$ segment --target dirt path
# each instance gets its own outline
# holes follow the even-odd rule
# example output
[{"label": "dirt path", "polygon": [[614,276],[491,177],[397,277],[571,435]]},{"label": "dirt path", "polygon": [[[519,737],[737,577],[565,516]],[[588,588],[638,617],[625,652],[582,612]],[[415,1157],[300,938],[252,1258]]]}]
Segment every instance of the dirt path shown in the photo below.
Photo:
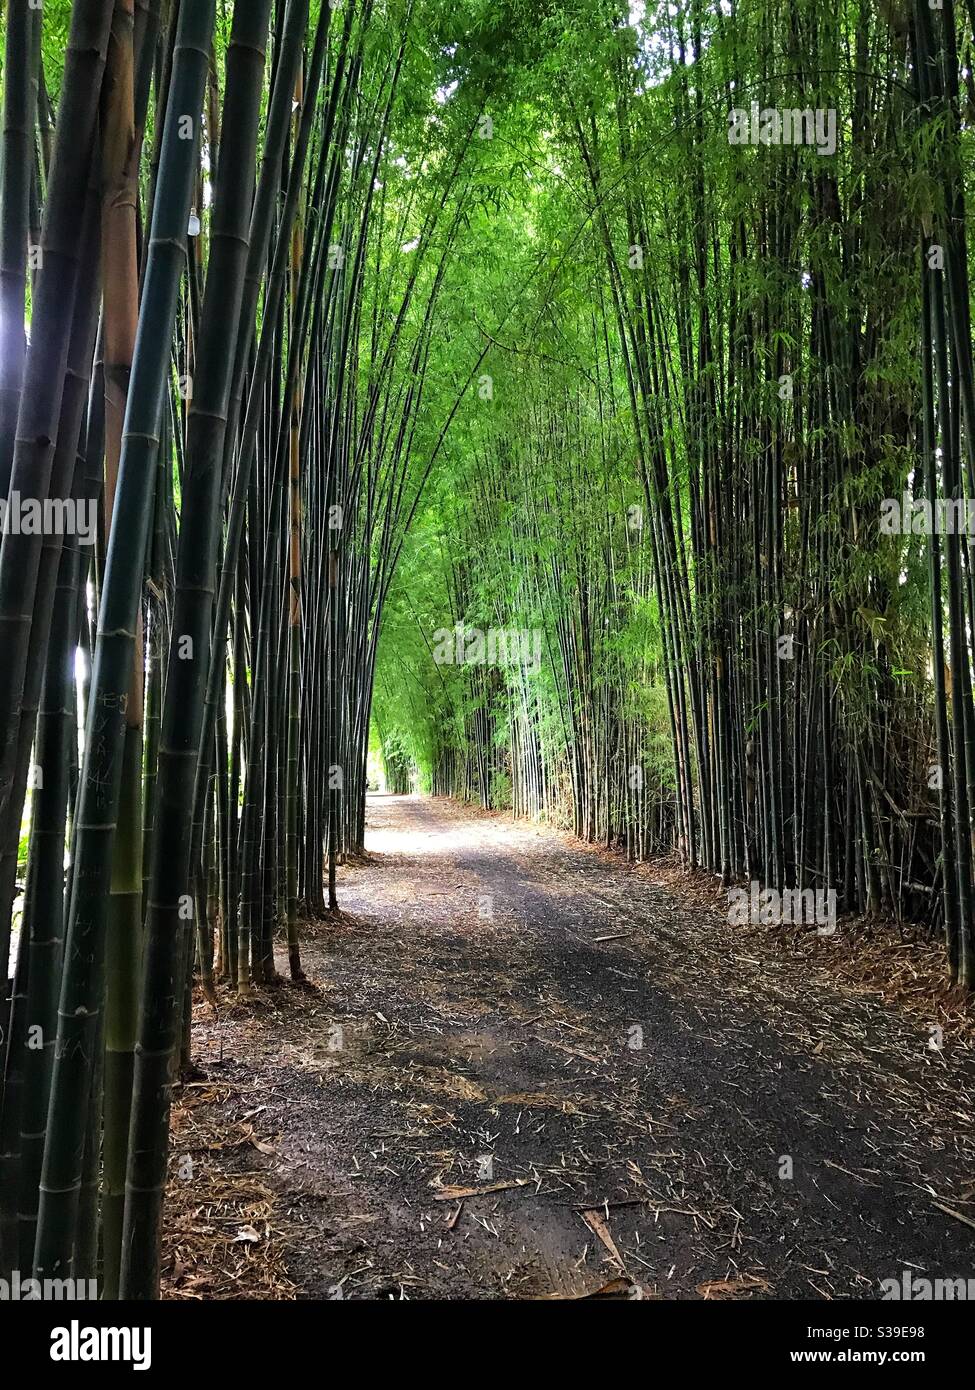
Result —
[{"label": "dirt path", "polygon": [[[274,1194],[271,1217],[253,1228],[304,1297],[519,1297],[590,1292],[623,1270],[652,1297],[878,1297],[881,1281],[908,1271],[932,1278],[975,1274],[975,1217],[973,1053],[960,1042],[934,1052],[924,1022],[844,992],[761,935],[733,931],[712,912],[677,899],[645,869],[635,872],[554,833],[428,799],[371,797],[367,843],[372,862],[343,870],[340,901],[352,920],[310,928],[303,960],[319,991],[278,990],[256,1011],[198,1024],[198,1055],[212,1102],[255,1142],[205,1155],[212,1180],[257,1173]],[[464,1200],[437,1200],[443,1186],[486,1189]],[[194,1147],[185,1125],[175,1147]]]}]

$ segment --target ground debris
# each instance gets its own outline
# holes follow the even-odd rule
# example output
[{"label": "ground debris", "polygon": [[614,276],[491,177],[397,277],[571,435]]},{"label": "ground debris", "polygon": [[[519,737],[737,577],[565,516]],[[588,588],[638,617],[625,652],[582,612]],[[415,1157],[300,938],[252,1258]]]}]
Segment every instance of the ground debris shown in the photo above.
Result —
[{"label": "ground debris", "polygon": [[[268,989],[243,1009],[221,995],[217,1012],[201,1004],[195,1015],[195,1055],[207,1079],[183,1091],[177,1106],[167,1248],[167,1297],[390,1298],[877,1298],[880,1282],[910,1262],[948,1278],[970,1262],[975,1078],[969,1021],[950,1000],[927,987],[926,947],[904,948],[894,970],[901,983],[891,998],[844,973],[853,951],[728,926],[713,882],[680,875],[665,862],[635,866],[554,832],[439,800],[370,797],[369,858],[341,869],[342,918],[310,924],[302,945],[310,989]],[[187,1152],[201,1167],[198,1183],[182,1183],[174,1173]],[[619,1279],[599,1282],[609,1260]],[[260,1239],[233,1241],[248,1226]]]}]

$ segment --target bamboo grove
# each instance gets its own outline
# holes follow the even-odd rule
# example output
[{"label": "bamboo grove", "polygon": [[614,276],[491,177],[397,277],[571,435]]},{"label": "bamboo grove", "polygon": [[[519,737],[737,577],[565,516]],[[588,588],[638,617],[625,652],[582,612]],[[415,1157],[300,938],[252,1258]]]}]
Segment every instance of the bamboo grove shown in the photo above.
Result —
[{"label": "bamboo grove", "polygon": [[[842,912],[894,917],[945,939],[947,968],[963,989],[972,983],[975,573],[963,530],[884,525],[891,499],[964,508],[975,495],[975,404],[966,223],[975,12],[920,0],[769,6],[750,0],[664,4],[370,0],[6,0],[4,23],[0,275],[0,953],[10,976],[0,1008],[0,1270],[97,1280],[104,1298],[158,1296],[172,1088],[191,1066],[193,990],[220,1007],[302,976],[301,922],[339,912],[340,864],[364,849],[367,787],[380,766],[392,791],[421,788],[552,821],[639,858],[670,853],[723,881],[835,890]],[[729,110],[833,112],[835,142],[729,141]]]},{"label": "bamboo grove", "polygon": [[[15,0],[6,10],[3,241],[3,496],[71,503],[70,516],[97,516],[93,546],[65,527],[6,526],[0,569],[3,640],[3,955],[14,967],[3,1017],[2,1244],[4,1267],[98,1280],[105,1297],[155,1296],[171,1085],[187,1061],[193,977],[209,997],[223,983],[243,998],[275,981],[274,936],[283,931],[291,977],[302,980],[298,917],[336,909],[336,861],[362,845],[372,677],[381,615],[405,532],[440,449],[446,422],[431,426],[425,395],[446,364],[430,361],[447,267],[476,178],[479,99],[439,115],[424,24],[414,8],[241,0],[234,5],[81,1],[43,10]],[[465,380],[438,382],[460,396]]]},{"label": "bamboo grove", "polygon": [[[670,852],[723,881],[833,891],[840,913],[893,918],[945,939],[950,973],[964,988],[972,983],[971,553],[961,527],[923,526],[923,506],[966,514],[972,491],[967,183],[970,172],[972,12],[925,4],[769,7],[741,4],[647,7],[642,27],[589,23],[580,4],[521,91],[542,115],[532,130],[531,226],[520,203],[505,230],[528,264],[546,242],[548,261],[520,305],[517,328],[491,341],[492,401],[468,407],[451,437],[452,464],[414,529],[386,625],[377,695],[377,738],[394,761],[412,760],[419,784],[521,814],[547,817],[636,857]],[[730,138],[730,113],[754,108],[834,113],[833,146]],[[485,661],[478,644],[491,631],[538,640],[530,660]],[[435,652],[430,636],[460,633]]]}]

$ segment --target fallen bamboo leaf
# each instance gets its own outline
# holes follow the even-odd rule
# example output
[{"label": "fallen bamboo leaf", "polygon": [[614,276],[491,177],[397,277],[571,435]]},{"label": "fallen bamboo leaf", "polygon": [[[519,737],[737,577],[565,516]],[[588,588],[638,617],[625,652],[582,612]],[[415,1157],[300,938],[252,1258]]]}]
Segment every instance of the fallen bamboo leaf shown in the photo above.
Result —
[{"label": "fallen bamboo leaf", "polygon": [[755,1290],[768,1291],[770,1286],[766,1280],[754,1275],[743,1275],[736,1279],[717,1280],[707,1281],[697,1286],[697,1291],[706,1302],[726,1298],[735,1298]]},{"label": "fallen bamboo leaf", "polygon": [[538,1296],[540,1300],[586,1301],[593,1300],[628,1300],[644,1296],[641,1287],[627,1276],[619,1276],[610,1280],[591,1292],[578,1294],[567,1294],[555,1291]]},{"label": "fallen bamboo leaf", "polygon": [[477,1187],[446,1186],[439,1189],[435,1194],[435,1200],[455,1200],[478,1196],[529,1185],[527,1179],[523,1179],[482,1185]]},{"label": "fallen bamboo leaf", "polygon": [[589,1209],[581,1213],[583,1220],[600,1240],[620,1269],[625,1272],[625,1264],[604,1220],[600,1212],[595,1209]]},{"label": "fallen bamboo leaf", "polygon": [[639,1290],[640,1286],[628,1277],[622,1276],[609,1281],[596,1290],[580,1296],[583,1300],[622,1299],[633,1299],[635,1290]]}]

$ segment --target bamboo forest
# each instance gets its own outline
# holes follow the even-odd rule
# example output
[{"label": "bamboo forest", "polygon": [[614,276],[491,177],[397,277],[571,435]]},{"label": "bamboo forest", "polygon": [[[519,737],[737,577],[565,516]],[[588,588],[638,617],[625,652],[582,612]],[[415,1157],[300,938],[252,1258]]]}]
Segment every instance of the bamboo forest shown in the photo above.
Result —
[{"label": "bamboo forest", "polygon": [[[802,1360],[829,1303],[975,1299],[975,272],[975,3],[940,0],[4,0],[0,156],[0,1208],[0,1300],[177,1305],[207,1302],[630,1300],[808,1305],[782,1357]],[[924,1327],[913,1312],[874,1326],[864,1309],[836,1360],[925,1360]],[[137,1359],[135,1345],[65,1318],[46,1360]]]}]

